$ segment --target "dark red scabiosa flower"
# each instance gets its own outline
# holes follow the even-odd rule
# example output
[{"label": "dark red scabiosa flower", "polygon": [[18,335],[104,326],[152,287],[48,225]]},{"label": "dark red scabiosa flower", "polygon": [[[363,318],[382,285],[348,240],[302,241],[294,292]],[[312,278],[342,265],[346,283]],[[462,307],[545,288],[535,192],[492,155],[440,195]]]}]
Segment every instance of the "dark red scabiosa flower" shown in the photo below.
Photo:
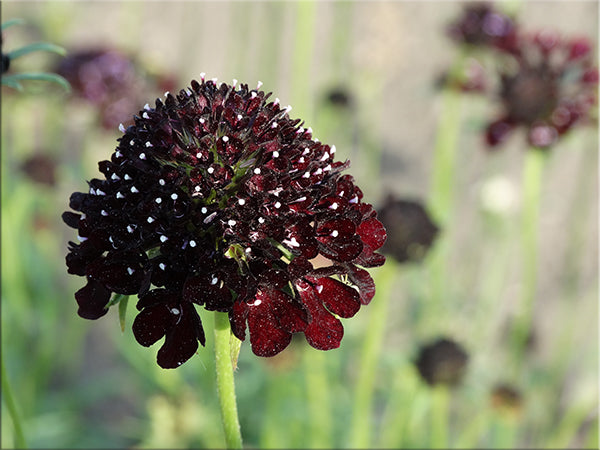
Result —
[{"label": "dark red scabiosa flower", "polygon": [[56,183],[56,161],[51,157],[41,153],[37,153],[25,159],[20,167],[23,173],[31,180],[37,183],[45,185],[50,187],[54,187]]},{"label": "dark red scabiosa flower", "polygon": [[497,10],[491,2],[477,2],[465,5],[461,15],[456,21],[449,25],[447,31],[449,36],[458,43],[465,44],[474,47],[488,47],[502,49],[510,49],[514,47],[516,38],[516,26],[513,19],[507,15]]},{"label": "dark red scabiosa flower", "polygon": [[441,338],[433,342],[423,346],[420,350],[416,360],[415,364],[421,376],[429,385],[444,384],[451,386],[457,385],[463,378],[466,370],[469,357],[465,350],[458,344],[451,339]]},{"label": "dark red scabiosa flower", "polygon": [[107,129],[114,129],[121,123],[125,123],[130,120],[132,111],[136,110],[143,98],[143,94],[149,86],[160,85],[159,80],[155,80],[148,76],[134,59],[119,50],[108,48],[89,48],[71,52],[58,64],[55,71],[69,81],[75,94],[96,107],[100,113],[101,125]]},{"label": "dark red scabiosa flower", "polygon": [[[386,233],[372,206],[362,201],[362,193],[351,176],[340,174],[350,163],[334,161],[335,147],[322,144],[288,114],[290,107],[282,108],[278,100],[268,101],[270,94],[247,86],[204,81],[192,81],[191,87],[145,106],[121,138],[110,160],[98,163],[104,179],[91,179],[88,193],[73,193],[69,206],[79,213],[65,212],[62,219],[78,231],[78,244],[70,242],[67,263],[69,273],[86,277],[87,284],[75,294],[81,316],[93,320],[105,315],[112,294],[138,295],[137,314],[132,328],[138,342],[147,347],[166,337],[157,357],[160,367],[173,368],[188,360],[206,340],[196,306],[228,313],[233,334],[243,341],[248,330],[253,353],[260,356],[274,356],[290,343],[293,333],[303,332],[311,346],[324,350],[339,347],[344,331],[339,318],[350,318],[374,297],[375,285],[365,268],[383,265],[385,258],[376,252],[384,244]],[[328,265],[312,265],[316,257],[328,259]]]},{"label": "dark red scabiosa flower", "polygon": [[507,53],[512,60],[503,64],[498,95],[501,100],[502,111],[499,118],[489,124],[486,131],[486,142],[492,148],[504,142],[514,127],[521,126],[526,129],[528,144],[538,148],[547,148],[556,143],[559,137],[577,125],[589,122],[596,101],[598,76],[598,71],[593,62],[592,46],[588,40],[583,38],[565,39],[552,32],[544,32],[531,35],[524,35],[519,38],[518,44],[513,51]]},{"label": "dark red scabiosa flower", "polygon": [[426,210],[419,202],[397,198],[392,195],[388,195],[384,203],[378,210],[378,218],[384,225],[387,231],[387,240],[381,251],[391,256],[399,262],[417,262],[422,260],[437,237],[439,229],[429,216]]}]

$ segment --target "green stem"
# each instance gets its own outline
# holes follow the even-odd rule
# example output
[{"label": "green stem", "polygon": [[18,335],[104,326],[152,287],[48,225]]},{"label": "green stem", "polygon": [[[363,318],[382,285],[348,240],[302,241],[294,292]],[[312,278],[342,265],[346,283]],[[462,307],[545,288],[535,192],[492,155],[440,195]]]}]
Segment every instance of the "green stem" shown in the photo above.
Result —
[{"label": "green stem", "polygon": [[385,265],[374,272],[377,276],[376,281],[377,291],[383,294],[375,296],[370,307],[370,316],[368,326],[369,331],[364,338],[362,352],[360,360],[360,369],[356,385],[353,407],[353,416],[351,428],[351,438],[350,443],[353,448],[370,448],[372,426],[371,419],[372,400],[376,379],[377,363],[382,348],[389,303],[393,285],[397,275],[398,266],[392,261],[388,260]]},{"label": "green stem", "polygon": [[21,422],[20,417],[17,411],[17,407],[13,397],[11,388],[10,386],[5,368],[3,355],[1,355],[1,373],[2,395],[9,412],[9,414],[13,423],[15,434],[15,447],[20,449],[22,448],[26,448],[26,444]]},{"label": "green stem", "polygon": [[448,420],[450,393],[448,386],[444,385],[437,385],[432,390],[432,406],[431,417],[432,423],[431,446],[432,449],[441,448],[449,448],[448,435]]},{"label": "green stem", "polygon": [[306,384],[306,393],[308,402],[310,418],[310,427],[308,448],[331,448],[331,408],[329,392],[329,383],[327,377],[326,359],[328,356],[323,351],[315,351],[312,347],[307,347],[305,352]]},{"label": "green stem", "polygon": [[228,314],[220,312],[214,312],[214,321],[215,355],[217,388],[220,404],[222,421],[227,448],[242,449],[242,441],[236,402],[233,370],[230,341],[231,337],[231,333]]},{"label": "green stem", "polygon": [[523,287],[520,308],[520,312],[517,316],[512,337],[518,365],[525,351],[533,320],[533,314],[537,279],[538,259],[538,237],[541,191],[543,171],[547,157],[546,152],[533,148],[526,151],[523,174],[522,237],[523,259]]}]

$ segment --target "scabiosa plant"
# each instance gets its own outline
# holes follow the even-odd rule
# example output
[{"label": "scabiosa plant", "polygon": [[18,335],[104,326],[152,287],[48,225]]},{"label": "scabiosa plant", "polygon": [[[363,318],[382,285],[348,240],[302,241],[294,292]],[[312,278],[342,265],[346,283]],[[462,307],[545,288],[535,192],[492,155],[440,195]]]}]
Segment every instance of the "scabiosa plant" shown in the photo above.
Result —
[{"label": "scabiosa plant", "polygon": [[[78,243],[70,242],[66,260],[69,273],[86,277],[87,284],[75,294],[81,318],[96,319],[106,314],[113,294],[138,295],[138,314],[133,323],[133,335],[142,346],[149,346],[166,337],[156,359],[162,368],[174,368],[187,361],[206,340],[197,307],[228,313],[232,333],[243,341],[248,330],[253,353],[260,356],[273,356],[289,345],[293,333],[303,332],[310,346],[324,350],[339,347],[344,330],[338,317],[349,318],[372,299],[376,287],[365,268],[383,265],[385,258],[376,252],[383,244],[387,235],[372,206],[362,201],[362,193],[351,176],[340,174],[350,163],[334,161],[335,146],[322,145],[298,119],[293,121],[278,100],[268,101],[270,94],[235,82],[231,85],[202,78],[202,82],[192,81],[190,87],[144,108],[128,128],[121,126],[122,135],[111,158],[98,164],[104,178],[90,180],[88,193],[75,192],[70,198],[70,207],[79,213],[65,212],[62,219],[78,231]],[[329,265],[317,267],[310,261],[320,255],[329,261]]]},{"label": "scabiosa plant", "polygon": [[532,147],[547,148],[554,144],[560,136],[579,124],[589,122],[595,104],[598,79],[598,71],[593,62],[592,44],[585,38],[570,39],[561,37],[556,33],[547,31],[533,34],[524,34],[519,37],[517,46],[506,54],[510,60],[502,66],[499,89],[496,95],[500,98],[502,111],[499,118],[489,124],[486,131],[486,142],[492,148],[503,142],[515,127],[522,126],[526,129],[528,142]]},{"label": "scabiosa plant", "polygon": [[421,376],[429,385],[444,384],[452,386],[458,384],[463,378],[466,370],[469,357],[467,353],[462,346],[451,339],[447,338],[440,338],[421,347],[418,355],[415,364]]},{"label": "scabiosa plant", "polygon": [[501,49],[510,49],[514,46],[517,32],[517,28],[513,18],[497,10],[491,2],[476,2],[465,5],[460,17],[448,26],[447,31],[450,38],[459,43],[474,47],[493,47]]},{"label": "scabiosa plant", "polygon": [[388,237],[381,251],[391,256],[399,262],[417,262],[422,260],[434,242],[439,232],[438,226],[434,223],[421,203],[412,200],[400,199],[392,195],[388,195],[384,203],[378,210],[379,219],[384,225],[387,231]]}]

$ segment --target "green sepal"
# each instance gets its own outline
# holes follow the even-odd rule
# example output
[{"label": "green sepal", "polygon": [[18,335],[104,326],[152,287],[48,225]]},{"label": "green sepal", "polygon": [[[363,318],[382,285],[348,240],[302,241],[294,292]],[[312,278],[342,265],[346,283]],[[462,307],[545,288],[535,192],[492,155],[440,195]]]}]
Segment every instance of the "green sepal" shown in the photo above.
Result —
[{"label": "green sepal", "polygon": [[32,72],[30,73],[25,73],[5,75],[1,78],[3,84],[21,91],[23,90],[23,85],[18,81],[25,80],[35,80],[52,82],[58,84],[68,92],[70,92],[71,88],[69,83],[66,79],[59,75],[50,73],[36,73]]},{"label": "green sepal", "polygon": [[232,367],[235,372],[237,368],[238,359],[241,348],[242,341],[240,340],[231,332],[230,337],[230,354]]},{"label": "green sepal", "polygon": [[119,303],[119,319],[122,332],[126,331],[125,330],[125,324],[126,314],[128,303],[129,296],[125,296]]},{"label": "green sepal", "polygon": [[20,57],[33,52],[39,51],[43,51],[58,54],[62,56],[65,56],[67,52],[63,47],[50,43],[42,42],[38,42],[20,48],[12,51],[7,54],[8,58],[12,61]]}]

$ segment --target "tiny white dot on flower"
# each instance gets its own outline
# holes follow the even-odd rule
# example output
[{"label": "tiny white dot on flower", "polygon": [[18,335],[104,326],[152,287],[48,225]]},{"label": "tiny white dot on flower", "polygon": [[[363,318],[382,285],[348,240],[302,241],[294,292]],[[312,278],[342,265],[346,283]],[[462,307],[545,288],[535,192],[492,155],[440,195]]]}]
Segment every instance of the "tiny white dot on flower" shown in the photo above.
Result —
[{"label": "tiny white dot on flower", "polygon": [[219,78],[215,77],[210,80],[213,82],[216,86],[216,84],[218,80],[218,79]]},{"label": "tiny white dot on flower", "polygon": [[145,143],[145,146],[149,148],[149,147],[153,147],[153,144],[148,141]]},{"label": "tiny white dot on flower", "polygon": [[324,170],[322,171],[329,171],[333,168],[332,167],[330,164],[328,165],[322,169]]},{"label": "tiny white dot on flower", "polygon": [[262,217],[259,217],[258,220],[259,223],[263,224],[265,221],[266,220]]},{"label": "tiny white dot on flower", "polygon": [[81,218],[79,219],[83,220],[87,218],[85,217],[87,217],[85,213],[82,213],[81,216]]},{"label": "tiny white dot on flower", "polygon": [[293,106],[289,105],[285,108],[285,111],[289,113],[292,109],[292,107]]},{"label": "tiny white dot on flower", "polygon": [[258,81],[257,85],[257,89],[258,89],[263,85],[262,81]]},{"label": "tiny white dot on flower", "polygon": [[117,192],[116,197],[116,198],[120,199],[124,198],[123,194],[120,193],[122,192]]},{"label": "tiny white dot on flower", "polygon": [[201,187],[199,186],[195,186],[194,190],[197,192],[200,192],[201,191]]},{"label": "tiny white dot on flower", "polygon": [[233,80],[232,86],[233,86],[235,87],[238,81],[237,79],[233,79],[232,82]]},{"label": "tiny white dot on flower", "polygon": [[168,91],[166,91],[164,94],[165,98],[166,97],[171,93]]},{"label": "tiny white dot on flower", "polygon": [[159,239],[160,239],[160,241],[164,243],[165,242],[169,239],[164,235],[161,235]]},{"label": "tiny white dot on flower", "polygon": [[148,223],[150,223],[154,222],[155,219],[152,217],[148,217],[147,220]]},{"label": "tiny white dot on flower", "polygon": [[229,137],[227,136],[223,136],[222,138],[223,142],[227,142],[229,141]]},{"label": "tiny white dot on flower", "polygon": [[271,128],[277,128],[278,124],[277,122],[273,122],[271,126]]},{"label": "tiny white dot on flower", "polygon": [[90,187],[89,193],[92,195],[96,195],[96,190],[94,188]]},{"label": "tiny white dot on flower", "polygon": [[171,313],[175,315],[179,315],[180,313],[179,309],[175,308],[172,308],[170,311]]},{"label": "tiny white dot on flower", "polygon": [[358,196],[355,195],[350,201],[349,199],[349,203],[358,203]]},{"label": "tiny white dot on flower", "polygon": [[323,286],[321,285],[317,285],[316,288],[317,293],[321,293],[323,290]]},{"label": "tiny white dot on flower", "polygon": [[256,97],[257,95],[257,93],[253,91],[252,93],[251,91],[251,97],[252,99]]},{"label": "tiny white dot on flower", "polygon": [[299,163],[303,163],[305,162],[305,158],[303,156],[301,157],[300,157],[298,161]]},{"label": "tiny white dot on flower", "polygon": [[133,185],[130,189],[131,192],[134,193],[139,193],[138,189],[134,186]]},{"label": "tiny white dot on flower", "polygon": [[242,206],[246,203],[245,199],[239,199],[238,202],[238,204]]},{"label": "tiny white dot on flower", "polygon": [[144,105],[144,110],[148,110],[147,111],[151,109],[150,105],[147,103]]},{"label": "tiny white dot on flower", "polygon": [[210,285],[216,285],[219,280],[218,279],[216,276],[213,276],[210,283],[212,284]]},{"label": "tiny white dot on flower", "polygon": [[313,133],[313,131],[311,127],[308,127],[306,131],[311,134]]},{"label": "tiny white dot on flower", "polygon": [[259,299],[257,299],[254,301],[255,302],[248,305],[252,306],[258,306],[263,302]]},{"label": "tiny white dot on flower", "polygon": [[339,234],[340,233],[336,230],[333,230],[330,234],[330,236],[334,237],[334,238],[338,236]]},{"label": "tiny white dot on flower", "polygon": [[323,174],[321,173],[323,172],[321,168],[319,168],[312,174],[317,175]]},{"label": "tiny white dot on flower", "polygon": [[125,174],[124,177],[125,180],[130,180],[132,179],[129,174]]},{"label": "tiny white dot on flower", "polygon": [[129,225],[127,226],[127,230],[129,233],[133,233],[134,229],[131,225]]},{"label": "tiny white dot on flower", "polygon": [[338,196],[343,197],[343,196],[345,192],[344,190],[341,190],[339,194],[338,195]]},{"label": "tiny white dot on flower", "polygon": [[111,179],[116,180],[120,180],[120,177],[115,173],[114,172],[111,176]]},{"label": "tiny white dot on flower", "polygon": [[235,226],[237,222],[234,220],[230,220],[227,222],[229,226]]},{"label": "tiny white dot on flower", "polygon": [[240,114],[238,114],[237,117],[238,120],[240,120],[244,117]]},{"label": "tiny white dot on flower", "polygon": [[305,148],[302,154],[304,156],[308,154],[309,152],[310,154],[310,151],[308,147],[305,147]]},{"label": "tiny white dot on flower", "polygon": [[106,210],[101,210],[101,215],[104,216],[108,216],[108,214]]},{"label": "tiny white dot on flower", "polygon": [[337,210],[338,206],[338,204],[339,203],[336,202],[332,203],[329,207],[329,209]]},{"label": "tiny white dot on flower", "polygon": [[149,119],[149,116],[147,112],[144,112],[142,115],[143,118],[148,119]]},{"label": "tiny white dot on flower", "polygon": [[159,204],[162,202],[162,198],[158,197],[155,199],[155,201],[158,205]]},{"label": "tiny white dot on flower", "polygon": [[202,158],[202,155],[199,151],[196,155],[196,158]]},{"label": "tiny white dot on flower", "polygon": [[103,191],[99,189],[96,190],[96,195],[105,195],[107,194]]},{"label": "tiny white dot on flower", "polygon": [[178,198],[178,194],[174,193],[170,195],[171,199],[176,200]]},{"label": "tiny white dot on flower", "polygon": [[324,161],[328,159],[330,155],[328,154],[330,153],[326,152],[325,153],[322,157],[320,161]]},{"label": "tiny white dot on flower", "polygon": [[134,273],[134,269],[133,269],[129,267],[127,267],[127,272],[130,274],[128,275],[132,275]]},{"label": "tiny white dot on flower", "polygon": [[197,244],[196,243],[194,240],[190,240],[189,243],[190,246],[192,247],[196,247]]},{"label": "tiny white dot on flower", "polygon": [[203,124],[205,123],[205,119],[204,118],[200,118],[199,121],[202,125]]},{"label": "tiny white dot on flower", "polygon": [[272,153],[273,157],[274,158],[280,157],[279,156],[279,152],[277,151],[275,151]]},{"label": "tiny white dot on flower", "polygon": [[274,205],[274,207],[278,209],[279,208],[281,207],[281,203],[280,202],[276,202]]},{"label": "tiny white dot on flower", "polygon": [[109,241],[112,243],[114,243],[112,236],[109,236]]},{"label": "tiny white dot on flower", "polygon": [[204,81],[206,75],[205,72],[201,72],[200,75],[201,79]]},{"label": "tiny white dot on flower", "polygon": [[336,146],[334,145],[333,144],[330,148],[330,153],[333,154],[336,152]]},{"label": "tiny white dot on flower", "polygon": [[78,235],[77,237],[78,241],[83,242],[87,240],[89,238],[85,237],[82,237]]},{"label": "tiny white dot on flower", "polygon": [[247,254],[251,253],[252,250],[251,247],[247,247],[245,250],[245,253],[249,253]]},{"label": "tiny white dot on flower", "polygon": [[120,151],[118,149],[115,153],[115,155],[117,158],[122,157],[122,155]]},{"label": "tiny white dot on flower", "polygon": [[145,153],[140,153],[139,158],[143,160],[147,159],[146,158],[146,157]]},{"label": "tiny white dot on flower", "polygon": [[260,174],[261,172],[260,168],[255,168],[253,172],[256,174]]},{"label": "tiny white dot on flower", "polygon": [[215,169],[213,167],[209,167],[207,170],[208,173],[211,174],[213,173]]},{"label": "tiny white dot on flower", "polygon": [[160,263],[159,266],[159,267],[161,270],[165,270],[166,266],[164,263]]},{"label": "tiny white dot on flower", "polygon": [[310,177],[310,173],[309,172],[305,172],[302,177],[304,178],[308,178]]},{"label": "tiny white dot on flower", "polygon": [[123,133],[125,132],[125,128],[123,124],[121,122],[119,125],[119,129],[118,127],[119,131],[121,131]]},{"label": "tiny white dot on flower", "polygon": [[135,141],[133,140],[134,139],[130,140],[129,144],[131,145],[129,146],[134,146],[135,145]]},{"label": "tiny white dot on flower", "polygon": [[192,93],[190,89],[188,89],[190,88],[186,89],[186,93],[188,97],[192,95]]},{"label": "tiny white dot on flower", "polygon": [[159,184],[162,186],[166,185],[165,184],[165,180],[163,179],[159,179]]},{"label": "tiny white dot on flower", "polygon": [[279,98],[276,98],[274,102],[274,105],[278,105],[280,101]]},{"label": "tiny white dot on flower", "polygon": [[206,207],[202,207],[201,209],[201,213],[204,214],[206,214],[208,210]]}]

